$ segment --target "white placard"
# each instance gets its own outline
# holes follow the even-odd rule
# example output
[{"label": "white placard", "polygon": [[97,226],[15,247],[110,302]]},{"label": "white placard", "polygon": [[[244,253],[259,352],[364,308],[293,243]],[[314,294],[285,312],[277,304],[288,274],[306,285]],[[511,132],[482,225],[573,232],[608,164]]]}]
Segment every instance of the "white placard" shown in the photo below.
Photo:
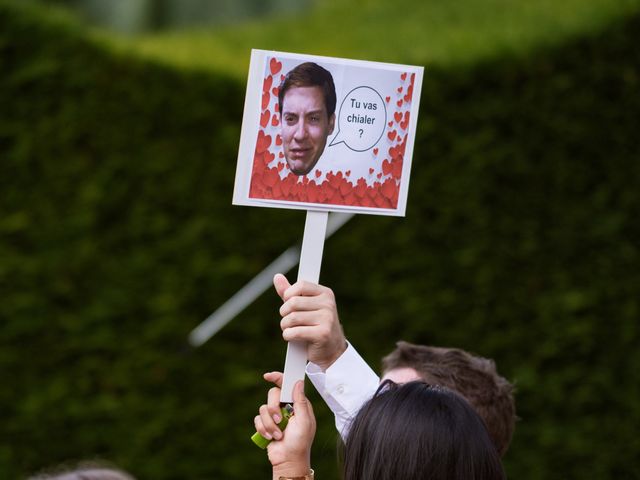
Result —
[{"label": "white placard", "polygon": [[[405,214],[423,71],[421,67],[258,50],[252,50],[233,198],[233,204],[241,205],[401,216]],[[328,73],[332,80],[336,106],[328,105],[331,88],[305,84],[305,74],[315,76],[314,68]],[[317,99],[323,107],[317,111]]]}]

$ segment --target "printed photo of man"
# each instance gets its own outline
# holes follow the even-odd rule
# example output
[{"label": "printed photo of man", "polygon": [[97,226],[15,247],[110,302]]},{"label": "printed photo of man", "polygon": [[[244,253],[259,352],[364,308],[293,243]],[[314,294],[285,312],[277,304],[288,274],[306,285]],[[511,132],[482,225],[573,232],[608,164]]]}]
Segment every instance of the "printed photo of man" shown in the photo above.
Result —
[{"label": "printed photo of man", "polygon": [[328,136],[333,133],[335,125],[336,92],[333,78],[330,72],[313,62],[305,62],[289,71],[280,85],[278,93],[278,102],[282,132],[284,155],[289,169],[296,175],[306,175],[315,167],[325,148]]}]

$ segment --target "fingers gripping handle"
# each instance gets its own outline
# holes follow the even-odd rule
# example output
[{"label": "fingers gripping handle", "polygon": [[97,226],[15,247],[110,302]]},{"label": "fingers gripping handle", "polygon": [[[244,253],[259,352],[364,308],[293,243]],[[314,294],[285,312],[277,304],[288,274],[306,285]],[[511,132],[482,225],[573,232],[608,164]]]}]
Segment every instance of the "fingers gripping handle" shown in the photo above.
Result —
[{"label": "fingers gripping handle", "polygon": [[[290,404],[286,404],[281,407],[282,420],[278,423],[278,427],[282,430],[286,428],[289,419],[293,414],[293,406]],[[263,437],[260,433],[256,432],[252,435],[251,439],[257,446],[263,449],[266,449],[271,440]]]}]

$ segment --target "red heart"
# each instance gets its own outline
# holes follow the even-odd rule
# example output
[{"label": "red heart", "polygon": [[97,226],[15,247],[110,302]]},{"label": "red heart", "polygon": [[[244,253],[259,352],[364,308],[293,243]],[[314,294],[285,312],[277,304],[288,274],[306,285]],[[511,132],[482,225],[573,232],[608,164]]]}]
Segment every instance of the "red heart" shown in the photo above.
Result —
[{"label": "red heart", "polygon": [[411,75],[410,82],[411,80],[411,84],[413,84],[415,79],[415,73],[412,73]]},{"label": "red heart", "polygon": [[262,110],[264,110],[268,107],[270,99],[270,95],[268,91],[266,92],[264,92],[262,96]]},{"label": "red heart", "polygon": [[349,171],[348,169],[345,173],[346,176],[349,177],[351,173],[350,169]]},{"label": "red heart", "polygon": [[269,76],[265,78],[263,84],[263,92],[268,92],[271,87],[273,82],[273,77],[271,76]]},{"label": "red heart", "polygon": [[396,122],[396,123],[401,121],[402,119],[402,113],[400,112],[395,112],[394,115],[394,119]]},{"label": "red heart", "polygon": [[389,132],[388,133],[388,137],[392,142],[396,137],[397,133],[396,130],[394,130]]},{"label": "red heart", "polygon": [[276,137],[275,144],[278,146],[282,145],[282,137],[278,134]]},{"label": "red heart", "polygon": [[278,87],[274,87],[272,90],[272,94],[276,97],[278,97],[279,89]]},{"label": "red heart", "polygon": [[291,191],[293,187],[293,185],[295,181],[292,174],[289,174],[288,176],[284,178],[281,182],[281,190],[284,196],[287,197]]},{"label": "red heart", "polygon": [[395,180],[391,179],[387,179],[382,185],[380,190],[383,195],[390,200],[392,200],[397,197],[397,186]]},{"label": "red heart", "polygon": [[278,59],[275,58],[271,58],[270,63],[270,70],[272,75],[276,74],[280,71],[282,67],[282,63],[276,60]]},{"label": "red heart", "polygon": [[266,128],[268,124],[269,119],[271,115],[269,110],[267,108],[261,115],[260,120],[260,124],[262,128]]},{"label": "red heart", "polygon": [[271,125],[275,127],[276,126],[279,124],[279,119],[277,115],[275,114],[274,114],[271,121]]},{"label": "red heart", "polygon": [[279,158],[283,158],[284,156],[284,154],[281,150],[279,153]]},{"label": "red heart", "polygon": [[265,165],[267,165],[272,162],[275,158],[275,154],[268,151],[264,153],[264,161]]},{"label": "red heart", "polygon": [[316,170],[315,174],[316,178],[319,178],[322,174],[323,173],[319,170]]},{"label": "red heart", "polygon": [[382,164],[382,173],[384,173],[384,175],[389,175],[393,170],[392,165],[389,161],[385,159]]},{"label": "red heart", "polygon": [[278,172],[281,172],[284,167],[284,163],[278,163],[277,166]]},{"label": "red heart", "polygon": [[334,189],[338,189],[340,186],[343,180],[341,171],[337,173],[339,174],[335,175],[327,176],[327,177],[329,181],[329,185]]},{"label": "red heart", "polygon": [[271,144],[272,139],[270,135],[265,135],[263,130],[259,130],[258,137],[256,147],[256,152],[259,153],[265,152],[269,147]]},{"label": "red heart", "polygon": [[387,96],[385,99],[388,104],[390,101],[390,96]]},{"label": "red heart", "polygon": [[410,85],[408,89],[407,90],[407,94],[403,97],[405,101],[406,102],[407,102],[411,101],[412,97],[413,89],[413,85]]},{"label": "red heart", "polygon": [[401,99],[397,101],[397,106],[400,107],[402,106],[403,102],[403,100]]},{"label": "red heart", "polygon": [[407,74],[405,71],[402,75],[401,73],[401,80],[404,81],[406,80]]},{"label": "red heart", "polygon": [[351,192],[352,188],[352,184],[349,182],[345,180],[343,180],[341,184],[339,189],[340,193],[343,197],[347,195]]},{"label": "red heart", "polygon": [[389,121],[391,122],[388,122],[388,126],[391,128],[393,125],[393,121]]},{"label": "red heart", "polygon": [[382,173],[378,173],[377,178],[377,179],[381,179],[382,175]]},{"label": "red heart", "polygon": [[390,147],[389,152],[388,152],[392,159],[392,161],[396,161],[401,160],[404,153],[404,146],[403,144],[399,144],[393,147]]},{"label": "red heart", "polygon": [[400,127],[403,129],[401,130],[406,130],[408,126],[410,114],[409,115],[409,111],[407,111],[406,113],[405,111],[404,119],[401,123],[400,121]]},{"label": "red heart", "polygon": [[369,168],[369,174],[373,174],[374,172],[374,168]]},{"label": "red heart", "polygon": [[367,186],[366,181],[362,178],[358,180],[355,192],[356,195],[361,198],[365,196],[367,188]]},{"label": "red heart", "polygon": [[377,147],[373,149],[374,156],[375,155],[377,155],[379,150]]},{"label": "red heart", "polygon": [[403,88],[402,86],[401,86],[397,88],[397,92],[400,93],[402,92]]},{"label": "red heart", "polygon": [[392,174],[394,178],[400,179],[402,172],[402,167],[403,163],[401,159],[400,160],[393,162],[392,166],[393,168]]}]

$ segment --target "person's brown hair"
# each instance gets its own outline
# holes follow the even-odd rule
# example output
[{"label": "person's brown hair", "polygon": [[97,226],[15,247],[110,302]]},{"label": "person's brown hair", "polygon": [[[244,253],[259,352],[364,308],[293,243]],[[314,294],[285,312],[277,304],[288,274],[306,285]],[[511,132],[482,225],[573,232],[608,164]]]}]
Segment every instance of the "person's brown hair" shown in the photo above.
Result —
[{"label": "person's brown hair", "polygon": [[283,103],[285,94],[291,87],[312,87],[316,86],[322,89],[328,119],[335,113],[337,99],[334,81],[330,72],[316,63],[310,62],[306,62],[296,66],[288,72],[279,87],[278,94],[278,103],[279,113],[282,114]]},{"label": "person's brown hair", "polygon": [[429,383],[441,385],[457,392],[467,400],[483,420],[499,454],[503,456],[507,450],[514,431],[516,418],[513,385],[497,373],[493,360],[473,355],[461,349],[436,347],[413,344],[399,340],[396,345],[396,349],[382,359],[382,374],[397,368],[413,368],[423,380]]}]

